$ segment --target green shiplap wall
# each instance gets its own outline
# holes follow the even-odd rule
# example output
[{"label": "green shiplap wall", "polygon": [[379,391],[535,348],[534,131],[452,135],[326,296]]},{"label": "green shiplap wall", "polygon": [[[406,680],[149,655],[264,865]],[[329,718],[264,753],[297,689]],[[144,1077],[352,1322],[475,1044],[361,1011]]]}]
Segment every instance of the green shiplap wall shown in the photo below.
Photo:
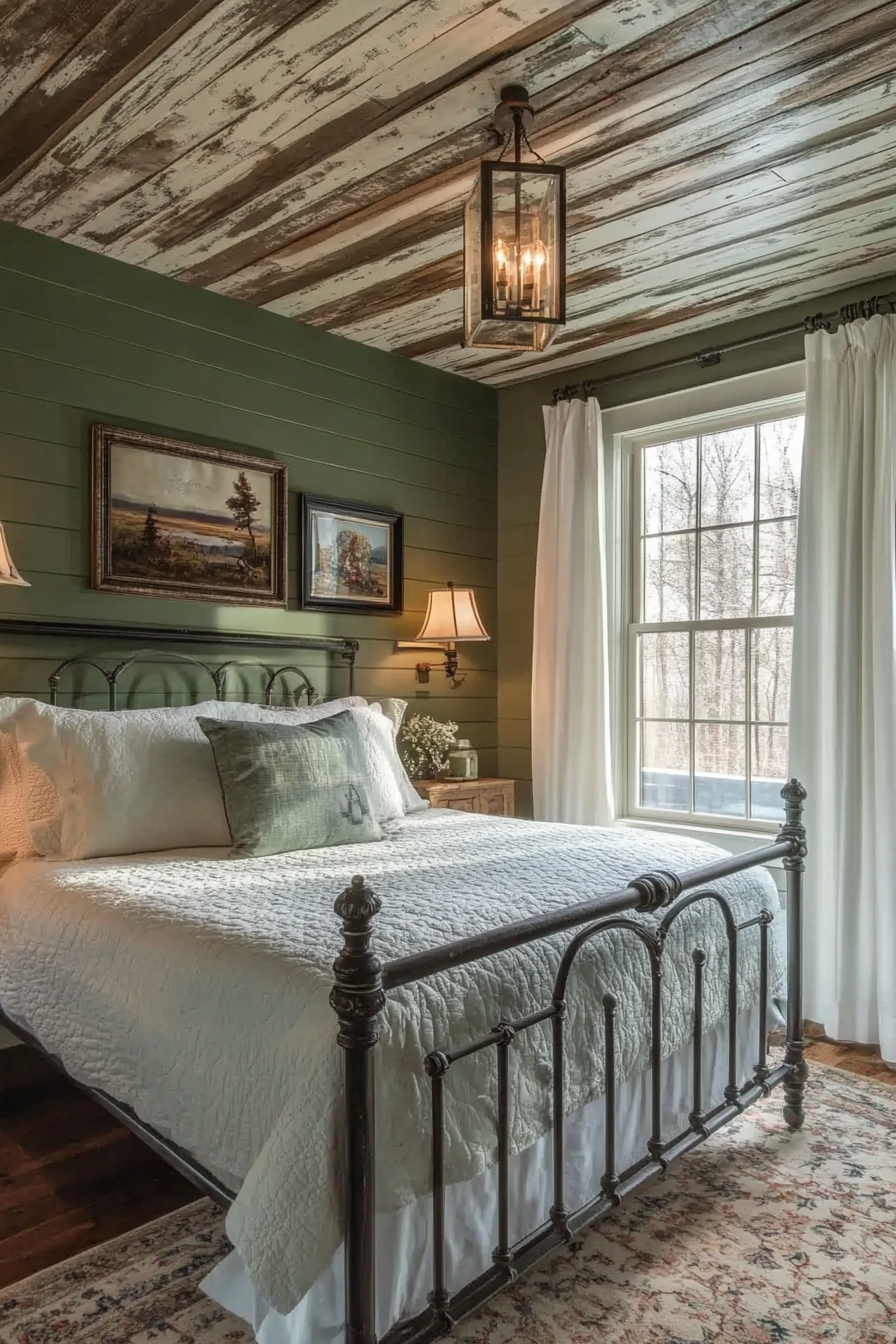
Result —
[{"label": "green shiplap wall", "polygon": [[[499,396],[499,448],[498,563],[500,641],[498,665],[499,695],[499,773],[517,779],[518,815],[531,815],[531,675],[533,607],[538,520],[545,447],[542,407],[551,403],[553,387],[593,378],[598,384],[597,395],[604,410],[797,362],[803,358],[804,343],[802,331],[761,342],[724,356],[718,365],[703,369],[694,362],[658,373],[639,374],[639,367],[679,358],[691,359],[701,350],[759,336],[770,331],[799,324],[809,312],[836,312],[862,295],[896,291],[896,276],[864,283],[858,296],[854,290],[835,292],[800,305],[706,330],[677,340],[653,344],[601,363],[580,366],[551,376],[501,389]],[[601,387],[602,378],[620,378]]]},{"label": "green shiplap wall", "polygon": [[[17,565],[33,587],[0,587],[2,616],[212,629],[221,633],[221,648],[203,650],[211,662],[226,658],[228,633],[331,635],[359,638],[358,693],[407,697],[414,709],[457,721],[482,752],[482,771],[497,771],[497,642],[462,646],[463,685],[453,692],[435,668],[428,688],[416,685],[413,652],[395,653],[393,642],[417,634],[430,587],[450,580],[474,587],[487,628],[497,634],[497,393],[485,387],[0,222],[0,512]],[[125,425],[287,462],[290,488],[290,609],[285,611],[97,593],[89,588],[89,431],[96,420]],[[397,509],[405,514],[405,613],[400,617],[323,615],[296,611],[298,493],[302,490]],[[2,636],[0,693],[45,694],[46,675],[61,657],[97,646]],[[136,680],[133,704],[178,694],[157,670],[146,669]],[[291,661],[271,651],[265,662]],[[316,654],[295,661],[313,665]]]}]

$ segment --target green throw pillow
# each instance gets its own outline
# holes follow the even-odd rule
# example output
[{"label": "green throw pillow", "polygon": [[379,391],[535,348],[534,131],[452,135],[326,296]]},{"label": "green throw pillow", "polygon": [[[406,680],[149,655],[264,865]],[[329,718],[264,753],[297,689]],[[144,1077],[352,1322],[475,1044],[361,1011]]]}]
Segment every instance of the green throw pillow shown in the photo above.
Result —
[{"label": "green throw pillow", "polygon": [[259,856],[383,839],[382,831],[372,811],[368,792],[359,764],[361,756],[355,721],[348,710],[307,724],[287,725],[197,718],[197,722],[212,745],[235,857]]}]

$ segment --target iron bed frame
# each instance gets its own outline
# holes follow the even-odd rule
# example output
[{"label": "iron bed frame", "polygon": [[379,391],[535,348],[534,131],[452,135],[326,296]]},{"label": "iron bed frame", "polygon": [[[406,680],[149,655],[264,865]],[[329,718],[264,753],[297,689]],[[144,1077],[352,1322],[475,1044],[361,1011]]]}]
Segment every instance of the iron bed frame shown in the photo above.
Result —
[{"label": "iron bed frame", "polygon": [[[343,945],[336,958],[330,1001],[338,1020],[337,1043],[343,1052],[342,1205],[345,1266],[345,1344],[375,1344],[375,1155],[374,1072],[380,1021],[390,990],[569,931],[549,1004],[515,1021],[500,1021],[490,1032],[452,1050],[429,1052],[422,1062],[431,1087],[431,1153],[433,1202],[432,1283],[428,1309],[390,1329],[381,1344],[422,1344],[437,1337],[557,1246],[570,1242],[578,1231],[600,1218],[779,1084],[784,1084],[784,1121],[793,1130],[802,1126],[806,1069],[802,1024],[802,939],[804,862],[807,850],[803,811],[807,791],[793,779],[782,789],[786,818],[774,843],[679,875],[661,870],[633,879],[627,887],[570,906],[381,964],[375,953],[375,923],[382,901],[360,875],[337,897],[334,908],[341,921]],[[609,993],[602,997],[605,1069],[605,1166],[598,1195],[577,1210],[567,1208],[564,1183],[564,1027],[569,976],[580,949],[607,930],[626,930],[646,948],[651,974],[651,1134],[642,1157],[619,1173],[616,1158],[616,999]],[[668,1139],[662,1134],[662,959],[669,929],[684,910],[702,900],[715,904],[724,919],[728,942],[727,1082],[722,1103],[705,1110],[702,1057],[705,951],[694,947],[693,1097],[686,1130]],[[492,1047],[497,1051],[497,1135],[498,1221],[492,1267],[452,1293],[445,1279],[445,1077],[455,1062]],[[764,1014],[760,1011],[756,1066],[745,1084],[737,1076],[737,959],[740,934],[757,926],[760,939],[760,1005],[768,1001],[770,910],[738,923],[725,894],[713,886],[725,877],[781,859],[786,874],[788,939],[786,1044],[783,1063],[773,1067],[768,1060]],[[551,1024],[553,1058],[551,1076],[553,1199],[545,1221],[519,1243],[510,1244],[510,1055],[515,1037],[542,1022]],[[213,1175],[114,1098],[78,1082],[82,1088],[222,1208],[236,1198]],[[112,708],[119,674],[152,650],[121,660],[109,674],[92,658],[67,659],[49,679],[54,704],[61,674],[82,662],[98,669],[109,681]],[[0,1008],[0,1024],[69,1077],[63,1065]],[[269,703],[277,676],[296,672],[310,701],[315,691],[305,674],[292,665],[273,673],[264,690]],[[188,655],[177,655],[209,672],[220,695],[227,667],[214,670]],[[641,913],[657,914],[653,924],[630,917]]]}]

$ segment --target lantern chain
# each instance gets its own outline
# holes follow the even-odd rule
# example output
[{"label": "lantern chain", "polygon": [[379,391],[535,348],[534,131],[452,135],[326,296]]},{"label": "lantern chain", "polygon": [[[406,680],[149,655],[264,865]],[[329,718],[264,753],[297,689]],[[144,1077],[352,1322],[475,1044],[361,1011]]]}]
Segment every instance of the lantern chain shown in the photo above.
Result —
[{"label": "lantern chain", "polygon": [[[515,109],[513,114],[515,126],[518,121],[521,135],[527,149],[540,163],[544,164],[545,160],[531,145],[525,127],[523,123],[521,113]],[[498,156],[497,162],[502,161],[510,145],[512,139],[514,135],[514,131],[509,131],[503,141],[501,152]]]},{"label": "lantern chain", "polygon": [[540,163],[544,164],[545,160],[538,152],[534,150],[529,141],[527,133],[523,124],[521,127],[522,132],[522,136],[528,150]]}]

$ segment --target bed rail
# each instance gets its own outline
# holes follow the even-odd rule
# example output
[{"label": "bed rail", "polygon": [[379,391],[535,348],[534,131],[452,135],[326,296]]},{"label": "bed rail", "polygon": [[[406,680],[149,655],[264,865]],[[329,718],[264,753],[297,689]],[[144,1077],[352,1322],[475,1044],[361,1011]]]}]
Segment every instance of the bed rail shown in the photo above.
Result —
[{"label": "bed rail", "polygon": [[509,925],[387,963],[382,970],[383,987],[387,991],[454,967],[466,964],[597,919],[630,910],[649,911],[658,909],[685,891],[704,886],[751,867],[761,866],[790,854],[791,842],[778,840],[774,844],[714,863],[680,876],[662,870],[637,878],[627,887],[551,913]]},{"label": "bed rail", "polygon": [[[432,1051],[422,1061],[431,1085],[433,1222],[432,1286],[428,1312],[388,1333],[383,1344],[418,1344],[438,1336],[544,1254],[605,1213],[780,1083],[784,1086],[784,1119],[792,1130],[802,1126],[806,1070],[803,1045],[801,951],[806,833],[802,818],[806,791],[796,779],[784,785],[785,822],[773,844],[678,875],[663,871],[646,874],[619,891],[380,965],[373,946],[375,922],[382,901],[358,875],[334,905],[342,923],[344,945],[334,964],[335,981],[330,1000],[339,1021],[337,1040],[344,1053],[343,1187],[346,1288],[345,1344],[375,1344],[374,1064],[380,1017],[390,989],[576,928],[563,954],[550,1004],[517,1021],[499,1022],[488,1034],[450,1051]],[[578,1210],[566,1207],[564,1180],[564,1027],[568,978],[579,951],[602,932],[622,928],[642,941],[651,967],[651,1134],[643,1156],[621,1173],[616,1170],[616,1000],[608,993],[602,1001],[605,1057],[605,1155],[599,1195]],[[694,1014],[693,1095],[687,1130],[669,1139],[663,1138],[661,1080],[662,954],[670,928],[683,912],[701,900],[720,907],[728,939],[728,999],[727,1080],[723,1102],[706,1111],[702,1073],[702,1052],[705,950],[694,947]],[[492,1268],[453,1293],[445,1278],[445,1075],[456,1061],[492,1047],[497,1053],[498,1228]],[[711,884],[780,857],[786,873],[788,937],[786,1049],[783,1064],[769,1067],[764,1023],[761,1019],[753,1077],[741,1085],[737,1078],[738,947],[741,933],[757,926],[760,940],[760,1000],[768,998],[768,932],[774,916],[768,909],[739,924],[725,895]],[[509,1054],[514,1037],[543,1022],[552,1023],[553,1200],[544,1224],[515,1246],[510,1244]],[[664,914],[655,924],[628,918],[626,912]]]}]

